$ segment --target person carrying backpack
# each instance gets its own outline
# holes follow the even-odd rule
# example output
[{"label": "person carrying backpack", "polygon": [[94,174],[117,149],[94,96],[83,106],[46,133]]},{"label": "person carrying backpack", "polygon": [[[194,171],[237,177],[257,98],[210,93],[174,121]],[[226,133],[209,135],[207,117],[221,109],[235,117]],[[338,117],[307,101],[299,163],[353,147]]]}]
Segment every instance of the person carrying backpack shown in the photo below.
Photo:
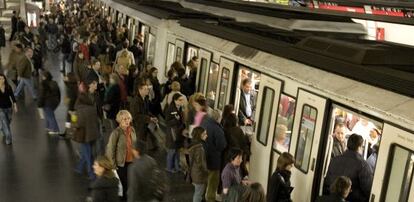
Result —
[{"label": "person carrying backpack", "polygon": [[156,162],[153,158],[146,154],[146,143],[142,141],[138,140],[135,145],[133,152],[135,159],[131,165],[128,171],[128,183],[127,202],[156,202],[163,201],[168,187],[167,182],[167,178],[165,172],[158,166]]}]

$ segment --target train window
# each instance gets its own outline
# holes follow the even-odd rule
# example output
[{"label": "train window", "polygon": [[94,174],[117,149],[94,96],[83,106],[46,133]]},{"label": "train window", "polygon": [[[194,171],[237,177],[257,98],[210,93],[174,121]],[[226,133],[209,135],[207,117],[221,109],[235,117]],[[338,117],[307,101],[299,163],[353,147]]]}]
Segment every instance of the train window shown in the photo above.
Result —
[{"label": "train window", "polygon": [[391,150],[391,154],[387,163],[390,166],[386,174],[385,187],[386,191],[382,193],[384,194],[383,199],[386,199],[383,201],[407,201],[410,193],[410,185],[413,179],[414,170],[414,151],[401,147],[397,145],[393,145]]},{"label": "train window", "polygon": [[[219,66],[217,63],[211,62],[208,74],[207,87],[206,95],[208,103],[211,108],[214,108],[214,104],[216,97],[216,92],[218,80],[219,72]],[[203,83],[200,83],[202,86],[203,88]]]},{"label": "train window", "polygon": [[280,98],[279,105],[277,120],[273,145],[273,149],[281,153],[286,152],[289,150],[293,125],[294,115],[296,102],[295,98],[292,97],[282,93]]},{"label": "train window", "polygon": [[208,62],[207,59],[203,58],[201,59],[200,68],[200,72],[201,70],[200,75],[199,86],[200,92],[204,92],[204,88],[205,80],[207,69]]},{"label": "train window", "polygon": [[182,50],[182,48],[181,47],[177,47],[177,50],[176,57],[175,61],[177,61],[181,62]]},{"label": "train window", "polygon": [[301,122],[298,139],[297,142],[297,146],[295,154],[295,164],[298,169],[306,173],[308,172],[310,158],[314,133],[315,129],[317,114],[317,109],[308,105],[304,105],[302,109]]},{"label": "train window", "polygon": [[148,48],[147,52],[146,61],[147,62],[146,65],[149,65],[153,66],[154,59],[155,55],[156,42],[156,38],[155,35],[151,34],[149,34],[148,43]]},{"label": "train window", "polygon": [[228,90],[229,84],[230,74],[230,70],[227,68],[223,67],[221,78],[220,88],[219,95],[218,109],[221,110],[223,110],[225,103],[227,99]]},{"label": "train window", "polygon": [[333,140],[331,158],[339,155],[346,150],[346,144],[348,137],[352,134],[357,134],[361,135],[364,139],[364,149],[363,156],[366,160],[373,152],[377,151],[380,143],[382,127],[382,123],[357,113],[345,108],[341,107],[337,105],[333,105],[332,118],[331,116],[329,135],[331,135]]},{"label": "train window", "polygon": [[267,145],[268,133],[270,126],[272,107],[273,109],[273,100],[275,92],[273,89],[266,87],[264,88],[263,99],[261,105],[261,111],[259,119],[259,126],[257,136],[257,141],[264,145],[265,146]]},{"label": "train window", "polygon": [[166,65],[165,72],[165,76],[167,76],[167,72],[169,71],[171,65],[174,61],[175,49],[175,44],[171,43],[168,43],[167,52]]}]

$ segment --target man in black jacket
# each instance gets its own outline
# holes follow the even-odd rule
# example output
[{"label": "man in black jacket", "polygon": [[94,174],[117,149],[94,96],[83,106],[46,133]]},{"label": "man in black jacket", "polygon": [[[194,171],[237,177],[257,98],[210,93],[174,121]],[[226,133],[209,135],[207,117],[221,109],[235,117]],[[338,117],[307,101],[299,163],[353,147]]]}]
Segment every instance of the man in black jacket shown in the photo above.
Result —
[{"label": "man in black jacket", "polygon": [[373,179],[373,172],[367,163],[363,158],[361,154],[363,150],[363,140],[362,136],[356,134],[352,134],[348,140],[347,146],[348,150],[343,153],[342,155],[335,158],[330,163],[327,175],[325,179],[325,186],[328,187],[332,184],[337,177],[341,176],[345,176],[350,178],[352,182],[352,191],[349,195],[347,199],[348,201],[357,202],[368,202]]},{"label": "man in black jacket", "polygon": [[16,15],[16,11],[14,9],[13,14],[13,15],[11,19],[12,32],[10,37],[9,41],[12,41],[17,31],[17,25],[18,19]]}]

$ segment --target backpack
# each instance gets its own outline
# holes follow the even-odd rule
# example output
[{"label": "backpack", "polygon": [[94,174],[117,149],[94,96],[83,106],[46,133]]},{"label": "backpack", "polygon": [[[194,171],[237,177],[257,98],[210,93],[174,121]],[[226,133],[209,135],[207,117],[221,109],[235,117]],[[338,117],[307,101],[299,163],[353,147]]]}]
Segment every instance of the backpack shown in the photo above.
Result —
[{"label": "backpack", "polygon": [[132,63],[132,59],[130,55],[127,50],[123,50],[119,56],[117,60],[117,64],[120,65],[121,65],[126,68],[129,69],[129,67],[130,67]]},{"label": "backpack", "polygon": [[149,190],[153,190],[150,192],[152,193],[154,198],[158,200],[163,201],[164,198],[166,194],[168,188],[167,181],[167,177],[164,171],[161,169],[159,167],[156,163],[153,168],[151,173],[151,177],[149,183]]}]

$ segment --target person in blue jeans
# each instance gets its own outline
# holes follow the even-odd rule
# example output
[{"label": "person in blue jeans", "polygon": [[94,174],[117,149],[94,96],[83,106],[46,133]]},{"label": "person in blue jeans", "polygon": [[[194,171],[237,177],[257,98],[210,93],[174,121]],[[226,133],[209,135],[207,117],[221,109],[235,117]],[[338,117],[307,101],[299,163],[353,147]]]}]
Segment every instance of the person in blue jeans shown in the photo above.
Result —
[{"label": "person in blue jeans", "polygon": [[14,96],[13,92],[7,81],[6,77],[4,74],[0,73],[0,124],[1,130],[2,132],[5,137],[5,142],[8,146],[12,143],[12,135],[10,127],[12,117],[12,113],[13,109],[16,113],[17,111],[17,107],[16,100]]},{"label": "person in blue jeans", "polygon": [[194,184],[195,190],[193,196],[193,202],[200,202],[203,200],[207,182],[208,172],[206,160],[206,155],[204,147],[205,146],[205,142],[207,138],[207,133],[205,129],[201,127],[197,127],[193,129],[192,134],[193,140],[189,148],[189,157],[190,161],[189,170],[193,186]]},{"label": "person in blue jeans", "polygon": [[82,87],[76,102],[75,106],[77,118],[76,128],[79,132],[75,136],[81,136],[76,138],[79,143],[81,144],[80,149],[80,160],[77,166],[75,171],[81,174],[85,166],[90,180],[95,180],[95,175],[92,169],[93,158],[92,153],[92,148],[91,146],[98,138],[99,131],[98,116],[96,105],[97,99],[99,99],[96,93],[97,87],[97,82],[94,80],[86,80]]},{"label": "person in blue jeans", "polygon": [[58,124],[56,120],[54,112],[59,105],[60,101],[61,93],[60,95],[60,90],[56,81],[52,80],[52,76],[50,72],[48,71],[43,71],[41,77],[42,79],[40,87],[40,94],[39,99],[38,106],[43,109],[45,115],[46,125],[46,129],[48,132],[48,134],[59,134],[60,132]]},{"label": "person in blue jeans", "polygon": [[35,90],[34,87],[32,79],[32,68],[33,64],[31,60],[33,56],[33,50],[30,48],[26,48],[25,51],[25,55],[20,58],[20,61],[18,61],[17,70],[18,75],[18,79],[19,81],[14,93],[14,96],[17,97],[20,95],[23,90],[24,87],[27,86],[34,100],[38,99],[37,98],[37,95]]}]

